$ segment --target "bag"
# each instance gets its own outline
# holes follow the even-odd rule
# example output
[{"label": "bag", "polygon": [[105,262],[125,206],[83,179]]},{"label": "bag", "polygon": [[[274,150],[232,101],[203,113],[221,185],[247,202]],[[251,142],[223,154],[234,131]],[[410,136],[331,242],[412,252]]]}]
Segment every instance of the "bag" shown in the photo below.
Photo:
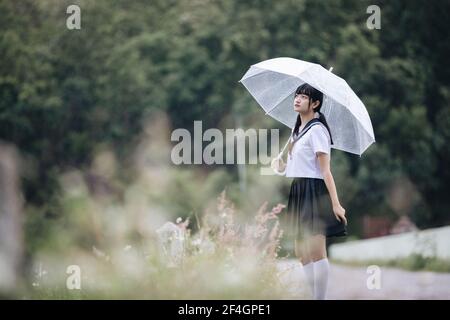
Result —
[{"label": "bag", "polygon": [[280,153],[271,162],[271,167],[275,174],[280,175],[285,175],[286,171],[287,163],[286,163],[283,171],[281,171],[281,165],[280,163],[285,161],[282,161],[282,156],[284,151],[292,138],[294,144],[297,141],[313,126],[322,123],[316,118],[315,118],[311,120],[307,124],[298,135],[291,134],[288,140]]}]

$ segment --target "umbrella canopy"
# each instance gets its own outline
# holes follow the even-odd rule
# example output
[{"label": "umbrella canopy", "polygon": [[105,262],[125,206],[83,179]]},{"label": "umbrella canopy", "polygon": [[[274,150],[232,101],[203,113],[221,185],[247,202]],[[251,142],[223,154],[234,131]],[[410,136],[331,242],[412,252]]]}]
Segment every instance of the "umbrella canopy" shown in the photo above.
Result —
[{"label": "umbrella canopy", "polygon": [[281,57],[267,60],[251,66],[239,82],[241,82],[267,114],[290,128],[295,126],[297,115],[293,108],[294,95],[298,86],[306,82],[324,94],[321,111],[325,116],[335,143],[331,147],[340,150],[360,155],[376,140],[369,115],[364,105],[345,80],[317,64],[286,57]]}]

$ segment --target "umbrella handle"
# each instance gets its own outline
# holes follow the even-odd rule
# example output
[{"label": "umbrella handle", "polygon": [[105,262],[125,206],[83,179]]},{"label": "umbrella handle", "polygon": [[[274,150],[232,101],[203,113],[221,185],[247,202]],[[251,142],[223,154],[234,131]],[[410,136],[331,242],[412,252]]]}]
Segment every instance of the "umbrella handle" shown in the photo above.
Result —
[{"label": "umbrella handle", "polygon": [[286,173],[286,166],[282,172],[278,171],[278,169],[275,164],[276,161],[281,159],[284,151],[289,143],[291,139],[291,135],[288,140],[282,150],[278,155],[278,156],[273,159],[271,163],[271,166],[274,171],[277,175],[282,175],[283,177]]},{"label": "umbrella handle", "polygon": [[291,139],[291,136],[290,136],[283,148],[281,152],[280,152],[276,158],[280,159],[281,158],[284,151],[288,145]]}]

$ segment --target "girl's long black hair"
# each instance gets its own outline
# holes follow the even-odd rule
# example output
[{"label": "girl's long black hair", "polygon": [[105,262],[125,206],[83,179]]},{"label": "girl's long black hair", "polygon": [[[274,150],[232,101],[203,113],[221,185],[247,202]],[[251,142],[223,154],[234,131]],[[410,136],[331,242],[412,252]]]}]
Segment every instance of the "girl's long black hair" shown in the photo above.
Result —
[{"label": "girl's long black hair", "polygon": [[[323,93],[310,85],[305,83],[296,88],[295,95],[302,94],[309,96],[309,103],[313,102],[318,101],[320,102],[318,106],[313,110],[319,113],[319,117],[318,119],[327,129],[330,135],[331,140],[331,144],[333,144],[332,136],[324,114],[320,112],[322,106],[323,98]],[[298,132],[301,125],[301,119],[300,114],[297,117],[296,123],[294,129],[294,134],[298,135]]]}]

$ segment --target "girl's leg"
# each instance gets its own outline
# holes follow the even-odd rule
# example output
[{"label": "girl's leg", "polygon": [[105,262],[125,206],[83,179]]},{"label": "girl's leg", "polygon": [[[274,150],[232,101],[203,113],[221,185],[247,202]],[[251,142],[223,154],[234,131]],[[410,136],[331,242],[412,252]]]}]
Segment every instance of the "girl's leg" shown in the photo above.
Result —
[{"label": "girl's leg", "polygon": [[309,251],[309,242],[307,238],[302,241],[295,241],[295,247],[296,255],[299,259],[300,263],[302,264],[304,273],[308,283],[311,293],[311,294],[314,299],[314,264]]},{"label": "girl's leg", "polygon": [[309,253],[311,260],[316,261],[320,260],[325,259],[327,258],[326,245],[326,240],[325,236],[321,235],[315,235],[310,237],[308,242],[309,248]]},{"label": "girl's leg", "polygon": [[314,293],[315,299],[320,300],[325,300],[326,296],[328,284],[329,270],[329,263],[327,258],[326,247],[326,240],[325,236],[321,235],[316,235],[311,238],[310,245],[310,255],[314,265]]},{"label": "girl's leg", "polygon": [[295,252],[297,257],[302,264],[303,265],[313,262],[313,257],[311,256],[310,249],[310,245],[311,247],[310,240],[307,238],[303,238],[305,239],[295,241]]}]

